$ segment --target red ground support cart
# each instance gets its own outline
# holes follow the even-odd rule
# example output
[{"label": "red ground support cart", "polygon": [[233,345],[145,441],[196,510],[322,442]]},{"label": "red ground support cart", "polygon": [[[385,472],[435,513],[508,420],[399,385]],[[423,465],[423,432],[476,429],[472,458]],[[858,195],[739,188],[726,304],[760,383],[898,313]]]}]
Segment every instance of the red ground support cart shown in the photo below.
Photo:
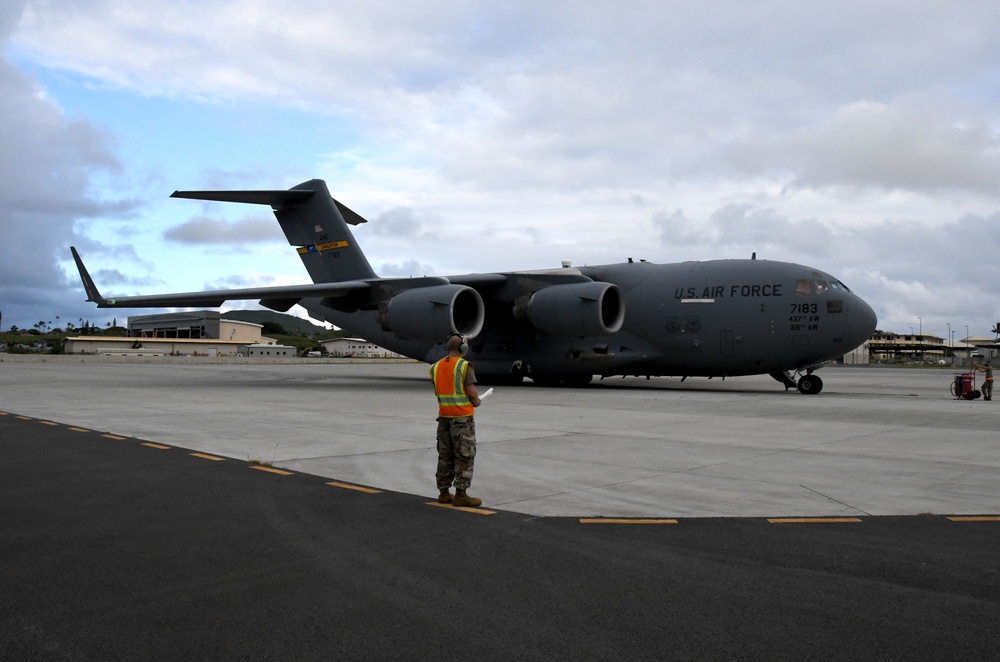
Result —
[{"label": "red ground support cart", "polygon": [[951,386],[951,393],[957,399],[961,399],[970,400],[980,398],[981,392],[975,388],[975,370],[973,369],[966,373],[960,373],[955,375]]}]

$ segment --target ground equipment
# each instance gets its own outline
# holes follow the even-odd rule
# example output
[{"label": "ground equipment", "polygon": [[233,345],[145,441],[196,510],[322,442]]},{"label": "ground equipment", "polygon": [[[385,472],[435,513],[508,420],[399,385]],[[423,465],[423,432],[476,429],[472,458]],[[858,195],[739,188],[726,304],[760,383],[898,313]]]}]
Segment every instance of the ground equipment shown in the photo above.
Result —
[{"label": "ground equipment", "polygon": [[963,399],[968,400],[977,399],[981,396],[981,392],[975,388],[975,369],[968,372],[955,374],[950,389],[953,396],[957,399]]}]

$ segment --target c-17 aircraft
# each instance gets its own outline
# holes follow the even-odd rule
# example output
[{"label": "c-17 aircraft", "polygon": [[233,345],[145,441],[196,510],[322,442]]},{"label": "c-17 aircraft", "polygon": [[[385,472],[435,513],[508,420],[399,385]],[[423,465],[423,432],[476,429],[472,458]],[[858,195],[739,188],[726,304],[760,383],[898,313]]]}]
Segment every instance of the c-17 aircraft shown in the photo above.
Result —
[{"label": "c-17 aircraft", "polygon": [[448,335],[459,332],[469,340],[469,354],[481,383],[517,384],[526,376],[538,385],[588,385],[594,375],[716,377],[766,374],[806,395],[820,392],[823,383],[813,370],[861,345],[874,332],[877,318],[871,307],[833,276],[807,266],[766,260],[736,259],[657,264],[631,260],[619,264],[516,272],[478,273],[444,277],[379,278],[347,227],[368,221],[332,197],[324,180],[314,179],[285,190],[176,191],[170,197],[270,205],[289,243],[296,248],[313,284],[108,298],[102,297],[75,248],[71,249],[89,299],[100,308],[116,308],[221,306],[227,300],[258,299],[264,307],[283,312],[299,303],[314,319],[323,320],[405,356],[430,363],[444,355]]}]

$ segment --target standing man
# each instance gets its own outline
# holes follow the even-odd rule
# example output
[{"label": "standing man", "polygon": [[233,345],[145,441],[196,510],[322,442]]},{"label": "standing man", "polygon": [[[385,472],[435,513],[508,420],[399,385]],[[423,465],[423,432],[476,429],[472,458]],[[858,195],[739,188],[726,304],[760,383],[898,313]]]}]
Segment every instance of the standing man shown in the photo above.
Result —
[{"label": "standing man", "polygon": [[[438,461],[436,475],[439,503],[451,503],[456,507],[481,505],[481,499],[468,496],[465,491],[470,487],[473,474],[476,445],[474,410],[481,402],[475,386],[475,376],[473,366],[463,358],[469,348],[465,336],[453,332],[448,339],[448,356],[431,365],[429,370],[439,407],[437,438]],[[452,484],[457,489],[454,498],[450,492]]]},{"label": "standing man", "polygon": [[984,400],[988,401],[991,400],[994,377],[990,360],[987,360],[984,366],[976,364],[974,366],[975,370],[986,373],[982,387],[982,392]]}]

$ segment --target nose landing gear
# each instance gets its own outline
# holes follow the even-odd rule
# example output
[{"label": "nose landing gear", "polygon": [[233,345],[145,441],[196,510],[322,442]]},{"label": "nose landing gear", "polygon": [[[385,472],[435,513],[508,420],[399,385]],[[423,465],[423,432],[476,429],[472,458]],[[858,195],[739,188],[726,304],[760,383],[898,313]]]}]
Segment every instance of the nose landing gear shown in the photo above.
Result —
[{"label": "nose landing gear", "polygon": [[[788,372],[775,372],[769,373],[771,377],[783,384],[787,390],[791,388],[796,388],[800,393],[810,395],[817,394],[823,389],[823,383],[821,379],[812,372],[815,368],[809,368],[796,382],[794,376]],[[800,370],[794,374],[798,375],[803,372]]]}]

